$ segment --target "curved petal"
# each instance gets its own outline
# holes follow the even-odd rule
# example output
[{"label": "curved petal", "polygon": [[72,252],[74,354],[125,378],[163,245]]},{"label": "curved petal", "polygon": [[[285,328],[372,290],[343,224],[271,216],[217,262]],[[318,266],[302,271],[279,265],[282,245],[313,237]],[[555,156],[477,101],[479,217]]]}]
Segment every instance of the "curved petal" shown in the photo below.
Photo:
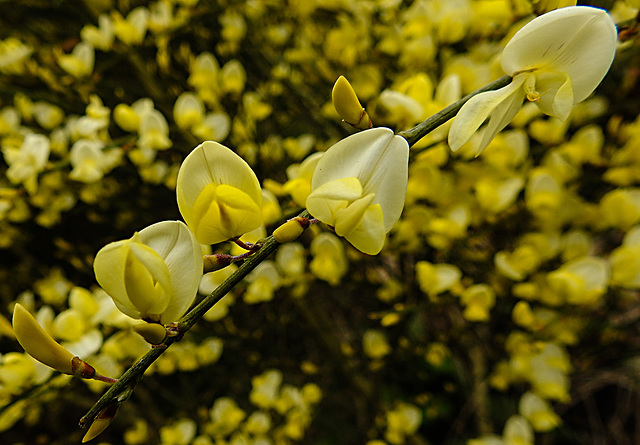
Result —
[{"label": "curved petal", "polygon": [[204,188],[209,184],[213,183],[217,185],[227,184],[244,191],[259,208],[262,204],[262,195],[259,182],[254,172],[246,162],[231,150],[217,142],[207,141],[195,148],[184,160],[179,170],[177,179],[176,190],[179,209],[188,226],[193,225],[193,208],[198,197]]},{"label": "curved petal", "polygon": [[501,63],[506,74],[513,75],[524,70],[545,69],[566,72],[573,82],[574,102],[581,102],[592,92],[605,76],[614,58],[617,44],[617,33],[614,21],[604,10],[586,6],[577,6],[558,9],[536,18],[521,28],[507,44],[502,54]]},{"label": "curved petal", "polygon": [[323,222],[331,225],[335,224],[335,212],[338,210],[347,206],[349,202],[362,197],[362,186],[358,178],[348,177],[335,179],[321,185],[308,196],[306,202],[307,209],[311,215]]},{"label": "curved petal", "polygon": [[378,254],[382,249],[386,236],[387,231],[384,225],[383,211],[380,205],[376,204],[369,207],[365,213],[359,226],[345,237],[354,247],[365,254],[374,255]]},{"label": "curved petal", "polygon": [[543,71],[535,73],[536,81],[536,88],[539,92],[540,96],[536,103],[542,112],[550,116],[564,120],[568,118],[574,103],[574,96],[571,78],[565,72],[551,72]]},{"label": "curved petal", "polygon": [[370,194],[353,202],[345,208],[340,209],[336,211],[335,216],[336,221],[335,228],[336,234],[343,237],[354,231],[361,223],[368,208],[375,197],[375,194]]},{"label": "curved petal", "polygon": [[114,242],[108,244],[99,250],[95,257],[93,266],[96,279],[98,283],[113,300],[119,310],[126,315],[135,318],[140,318],[140,313],[129,299],[124,282],[126,261],[129,253],[129,246],[130,240],[123,240]]},{"label": "curved petal", "polygon": [[522,89],[518,89],[504,100],[491,116],[489,122],[484,131],[482,140],[475,154],[476,158],[486,148],[496,135],[508,125],[518,112],[521,109],[525,94]]},{"label": "curved petal", "polygon": [[158,315],[165,311],[173,294],[168,267],[160,255],[150,247],[140,242],[135,241],[130,243],[125,273],[125,285],[129,299],[140,312],[142,318],[149,316]]},{"label": "curved petal", "polygon": [[[522,102],[523,96],[521,88],[526,78],[526,74],[515,77],[510,84],[497,90],[484,92],[476,95],[464,104],[454,119],[449,132],[448,143],[453,151],[457,151],[467,142],[489,116],[500,107],[503,107],[506,102],[508,104],[507,108],[520,97],[520,106]],[[498,123],[502,123],[504,115],[508,114],[503,109],[502,114],[495,124],[491,127],[499,127]],[[494,137],[501,128],[492,133]],[[507,125],[505,123],[502,128]]]},{"label": "curved petal", "polygon": [[161,324],[168,324],[180,318],[192,304],[202,277],[203,263],[201,247],[192,233],[185,224],[179,221],[164,221],[152,225],[139,232],[142,242],[155,250],[164,260],[168,268],[172,288],[174,294],[167,307],[161,315],[160,320]]}]

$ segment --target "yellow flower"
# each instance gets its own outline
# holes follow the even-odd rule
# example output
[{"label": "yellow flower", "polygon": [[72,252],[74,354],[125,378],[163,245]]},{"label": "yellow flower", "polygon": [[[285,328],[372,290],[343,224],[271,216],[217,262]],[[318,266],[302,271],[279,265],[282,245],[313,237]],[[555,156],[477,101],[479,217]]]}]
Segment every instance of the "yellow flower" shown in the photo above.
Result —
[{"label": "yellow flower", "polygon": [[572,260],[564,264],[558,269],[547,274],[547,280],[549,285],[554,292],[565,297],[568,304],[578,304],[590,306],[600,303],[602,295],[606,292],[610,274],[610,267],[607,261],[602,258],[588,256]]},{"label": "yellow flower", "polygon": [[628,231],[624,238],[622,245],[612,251],[609,260],[611,267],[611,284],[627,288],[636,289],[640,289],[640,226],[636,226]]},{"label": "yellow flower", "polygon": [[387,234],[398,220],[403,209],[407,185],[409,145],[405,139],[395,135],[389,128],[375,128],[351,135],[329,148],[318,162],[311,181],[311,192],[306,201],[307,208],[313,216],[326,224],[334,226],[336,233],[345,238],[356,248],[366,254],[375,255],[381,251]]},{"label": "yellow flower", "polygon": [[252,377],[252,389],[249,398],[252,403],[260,408],[264,409],[272,407],[276,402],[279,393],[283,378],[281,371],[274,369],[270,369],[260,375]]},{"label": "yellow flower", "polygon": [[169,137],[169,129],[167,121],[160,111],[152,109],[143,113],[140,118],[140,122],[139,133],[140,137],[138,143],[141,148],[150,148],[156,150],[164,150],[169,148],[173,145]]},{"label": "yellow flower", "polygon": [[177,99],[174,105],[173,112],[174,120],[180,129],[189,129],[203,122],[205,109],[201,98],[193,92],[183,92]]},{"label": "yellow flower", "polygon": [[418,261],[415,266],[416,276],[420,289],[426,294],[433,297],[450,289],[459,282],[462,276],[461,272],[456,266],[448,264],[433,264],[426,261]]},{"label": "yellow flower", "polygon": [[97,140],[83,139],[79,139],[72,147],[70,153],[70,162],[73,168],[69,175],[70,179],[86,183],[92,183],[98,181],[103,178],[105,172],[110,171],[121,158],[121,150],[103,150],[105,144]]},{"label": "yellow flower", "polygon": [[586,99],[603,79],[612,63],[616,50],[617,34],[615,23],[605,11],[597,8],[581,6],[576,6],[555,10],[534,19],[519,30],[505,47],[501,59],[502,69],[514,79],[510,84],[500,89],[479,94],[470,99],[460,110],[451,127],[449,135],[449,144],[452,150],[456,151],[471,138],[485,120],[490,117],[476,155],[480,154],[498,132],[510,122],[520,109],[524,98],[536,103],[543,113],[564,120],[569,116],[573,105]]},{"label": "yellow flower", "polygon": [[304,207],[308,196],[311,190],[311,180],[316,167],[324,152],[317,152],[308,156],[299,164],[292,164],[286,168],[286,172],[289,179],[283,186],[284,191],[288,192],[297,205]]},{"label": "yellow flower", "polygon": [[341,279],[346,273],[348,269],[348,264],[344,248],[343,243],[339,238],[332,234],[324,231],[312,239],[310,249],[313,259],[309,265],[310,270],[316,277],[329,283],[334,286],[338,285]]},{"label": "yellow flower", "polygon": [[91,25],[85,25],[82,29],[80,33],[82,40],[89,43],[95,47],[103,51],[108,51],[112,46],[114,39],[114,26],[110,17],[106,14],[101,14],[98,18],[98,27]]},{"label": "yellow flower", "polygon": [[526,392],[521,398],[519,404],[519,411],[531,424],[536,431],[540,432],[544,432],[552,430],[561,423],[561,419],[559,417],[553,410],[548,402],[532,392]]},{"label": "yellow flower", "polygon": [[533,429],[529,422],[523,417],[519,415],[512,415],[506,422],[503,433],[503,440],[506,445],[534,445],[534,434]]},{"label": "yellow flower", "polygon": [[185,221],[201,244],[215,244],[241,235],[261,226],[263,220],[262,209],[262,195],[260,185],[255,174],[247,163],[230,149],[216,142],[207,141],[197,147],[186,157],[179,170],[176,187],[178,206]]},{"label": "yellow flower", "polygon": [[405,438],[414,434],[418,429],[422,422],[422,412],[417,406],[410,404],[401,402],[392,410],[386,412],[387,428],[385,435],[385,439],[392,444],[401,444],[405,443]]},{"label": "yellow flower", "polygon": [[125,19],[117,12],[112,13],[114,33],[125,45],[129,45],[140,44],[143,40],[146,34],[148,28],[149,10],[145,7],[137,7],[132,10]]},{"label": "yellow flower", "polygon": [[392,350],[383,332],[375,329],[369,329],[364,334],[362,340],[363,352],[369,357],[373,359],[380,359],[392,352]]},{"label": "yellow flower", "polygon": [[210,412],[211,422],[207,430],[207,433],[214,437],[218,437],[225,436],[235,431],[246,416],[245,411],[238,407],[237,403],[233,399],[226,397],[221,397],[216,400]]},{"label": "yellow flower", "polygon": [[464,318],[469,321],[475,321],[479,322],[488,321],[490,314],[490,310],[495,304],[496,297],[495,293],[491,287],[485,284],[477,284],[465,289],[460,296],[461,302],[465,307],[463,314]]},{"label": "yellow flower", "polygon": [[93,71],[95,59],[95,53],[92,45],[85,42],[81,42],[76,45],[71,53],[61,55],[58,59],[58,64],[67,72],[75,77],[79,78],[89,76]]},{"label": "yellow flower", "polygon": [[130,239],[110,243],[97,253],[94,263],[94,269],[97,281],[111,297],[120,311],[133,318],[168,324],[177,320],[193,302],[201,279],[203,269],[201,248],[185,224],[179,221],[164,221],[152,225],[136,233]]}]

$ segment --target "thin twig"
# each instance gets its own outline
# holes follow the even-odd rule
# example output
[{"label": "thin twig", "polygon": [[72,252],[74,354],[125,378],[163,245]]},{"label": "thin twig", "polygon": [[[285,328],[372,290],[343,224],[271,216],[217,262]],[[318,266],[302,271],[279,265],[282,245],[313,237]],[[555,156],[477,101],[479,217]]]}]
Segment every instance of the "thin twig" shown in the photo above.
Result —
[{"label": "thin twig", "polygon": [[502,77],[495,81],[469,94],[463,98],[445,108],[419,124],[408,130],[398,132],[399,135],[407,139],[409,146],[412,146],[429,133],[455,116],[462,106],[470,99],[474,96],[480,93],[501,88],[509,84],[512,78],[508,75]]}]

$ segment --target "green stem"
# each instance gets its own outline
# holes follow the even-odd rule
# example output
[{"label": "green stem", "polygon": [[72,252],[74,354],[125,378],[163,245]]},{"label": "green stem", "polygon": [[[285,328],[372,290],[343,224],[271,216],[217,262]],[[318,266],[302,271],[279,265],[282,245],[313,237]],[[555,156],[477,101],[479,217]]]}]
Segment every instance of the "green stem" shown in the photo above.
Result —
[{"label": "green stem", "polygon": [[455,116],[462,106],[470,99],[474,96],[480,93],[501,88],[509,84],[512,78],[509,76],[504,76],[473,92],[456,102],[450,105],[421,123],[408,130],[398,132],[399,135],[407,139],[409,146],[412,146],[429,133]]},{"label": "green stem", "polygon": [[[154,361],[158,359],[169,346],[180,339],[181,335],[190,329],[200,318],[226,295],[256,267],[271,254],[276,251],[280,244],[271,235],[262,243],[262,247],[249,257],[245,261],[234,273],[179,320],[175,323],[178,335],[169,337],[158,347],[152,349],[122,375],[100,398],[80,420],[80,428],[88,427],[95,419],[98,414],[109,404],[119,400],[122,393],[129,389],[135,384]],[[309,217],[309,213],[305,210],[298,216]]]}]

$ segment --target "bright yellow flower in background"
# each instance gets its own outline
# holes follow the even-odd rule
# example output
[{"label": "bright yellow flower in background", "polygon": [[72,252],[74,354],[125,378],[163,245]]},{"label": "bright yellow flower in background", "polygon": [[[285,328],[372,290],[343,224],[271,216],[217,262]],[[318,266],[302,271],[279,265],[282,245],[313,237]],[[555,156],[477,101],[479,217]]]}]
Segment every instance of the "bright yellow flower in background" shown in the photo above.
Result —
[{"label": "bright yellow flower in background", "polygon": [[463,106],[454,120],[449,135],[449,145],[454,152],[468,141],[486,119],[490,118],[476,153],[480,154],[498,132],[502,130],[514,117],[520,109],[525,98],[537,104],[543,113],[564,120],[569,116],[573,105],[586,99],[604,78],[615,56],[617,41],[617,33],[614,21],[604,10],[592,7],[576,6],[555,10],[534,19],[519,30],[505,47],[501,57],[501,64],[504,71],[514,78],[510,84],[500,89],[477,94]]},{"label": "bright yellow flower in background", "polygon": [[179,221],[164,221],[152,225],[134,234],[132,238],[108,244],[98,252],[94,261],[94,269],[97,281],[111,297],[120,311],[133,318],[166,324],[176,321],[191,305],[196,295],[202,275],[203,264],[201,248],[185,224]]},{"label": "bright yellow flower in background", "polygon": [[249,165],[235,153],[219,143],[208,141],[198,146],[185,158],[178,173],[176,190],[179,209],[185,221],[201,244],[216,244],[244,234],[259,227],[263,223],[262,206],[262,193],[257,177]]},{"label": "bright yellow flower in background", "polygon": [[374,128],[349,136],[330,147],[318,162],[311,181],[311,192],[306,201],[307,209],[313,216],[326,224],[334,226],[336,233],[346,239],[356,248],[366,254],[375,255],[381,251],[387,234],[398,220],[403,209],[407,185],[409,145],[405,139],[395,135],[389,128]]}]

